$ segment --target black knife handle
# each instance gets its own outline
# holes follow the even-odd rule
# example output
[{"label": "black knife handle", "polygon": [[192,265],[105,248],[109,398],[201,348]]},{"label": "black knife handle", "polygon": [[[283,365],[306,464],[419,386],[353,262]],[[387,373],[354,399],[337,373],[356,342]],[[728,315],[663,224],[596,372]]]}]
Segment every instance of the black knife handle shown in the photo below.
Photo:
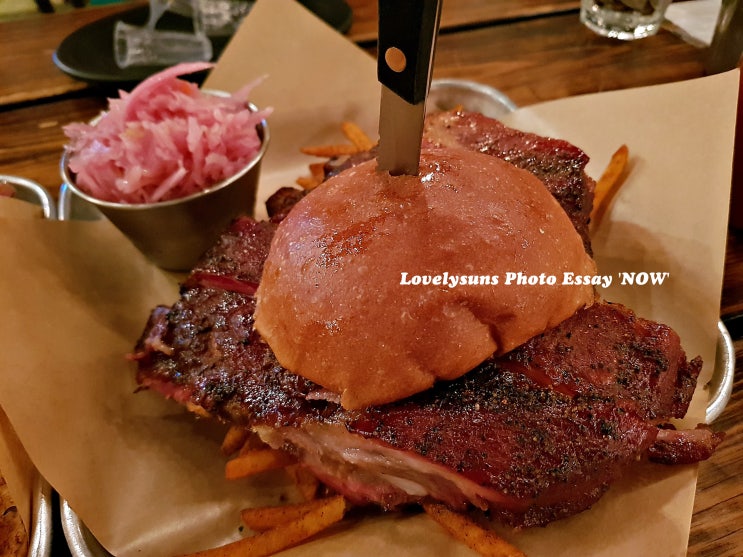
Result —
[{"label": "black knife handle", "polygon": [[[377,73],[380,82],[411,104],[417,104],[425,99],[428,88],[435,36],[438,29],[441,0],[378,0],[379,14],[378,45],[378,58]],[[404,56],[404,68],[400,71],[396,71],[389,66],[386,59],[389,55],[396,58],[390,49],[399,49]]]}]

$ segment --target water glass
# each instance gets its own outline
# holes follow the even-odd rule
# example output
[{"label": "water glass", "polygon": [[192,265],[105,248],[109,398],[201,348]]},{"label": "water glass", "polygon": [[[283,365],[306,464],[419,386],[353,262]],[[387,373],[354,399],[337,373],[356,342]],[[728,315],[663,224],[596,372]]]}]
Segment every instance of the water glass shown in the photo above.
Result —
[{"label": "water glass", "polygon": [[213,54],[211,42],[204,32],[185,32],[157,30],[149,26],[137,26],[128,24],[122,21],[117,21],[114,30],[114,54],[117,65],[121,68],[132,66],[154,65],[163,66],[172,65],[182,62],[207,61],[211,59]]},{"label": "water glass", "polygon": [[659,29],[671,0],[581,0],[580,21],[590,29],[600,35],[623,40],[632,40],[646,37],[656,34]]},{"label": "water glass", "polygon": [[243,0],[194,0],[194,18],[199,20],[199,24],[204,33],[210,36],[227,36],[231,35],[236,31],[242,20],[252,8],[255,2]]}]

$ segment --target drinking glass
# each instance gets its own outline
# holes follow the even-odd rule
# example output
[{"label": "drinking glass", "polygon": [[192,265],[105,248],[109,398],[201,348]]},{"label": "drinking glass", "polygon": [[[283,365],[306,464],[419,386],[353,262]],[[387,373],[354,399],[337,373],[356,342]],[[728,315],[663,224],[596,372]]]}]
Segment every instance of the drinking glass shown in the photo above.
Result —
[{"label": "drinking glass", "polygon": [[255,2],[251,0],[195,0],[195,2],[202,29],[209,36],[228,36],[233,34],[237,29],[242,20],[252,8]]},{"label": "drinking glass", "polygon": [[211,59],[213,53],[211,40],[203,33],[194,33],[158,30],[128,24],[122,21],[117,21],[114,30],[114,50],[116,63],[121,69],[131,66],[154,65],[172,65],[182,62],[207,61]]},{"label": "drinking glass", "polygon": [[625,40],[639,39],[656,34],[659,29],[671,0],[581,0],[580,21],[593,31],[603,36]]},{"label": "drinking glass", "polygon": [[114,28],[114,58],[119,67],[155,65],[163,66],[176,64],[182,62],[207,61],[213,56],[212,43],[202,29],[197,9],[193,10],[193,32],[161,30],[156,29],[156,25],[164,13],[172,8],[173,0],[150,0],[148,20],[143,26],[132,25],[122,21],[117,21]]}]

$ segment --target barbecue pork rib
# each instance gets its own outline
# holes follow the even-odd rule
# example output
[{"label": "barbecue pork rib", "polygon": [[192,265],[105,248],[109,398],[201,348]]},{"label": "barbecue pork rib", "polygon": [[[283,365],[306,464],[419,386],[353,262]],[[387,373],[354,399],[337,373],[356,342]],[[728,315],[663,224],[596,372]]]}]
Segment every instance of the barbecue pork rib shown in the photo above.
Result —
[{"label": "barbecue pork rib", "polygon": [[639,318],[620,304],[596,303],[503,357],[488,360],[455,382],[439,382],[433,389],[395,403],[354,412],[341,408],[335,395],[281,367],[268,346],[253,329],[254,294],[276,224],[243,218],[236,221],[183,282],[180,299],[171,307],[156,307],[135,350],[138,383],[201,412],[254,429],[271,445],[294,454],[315,476],[357,504],[376,503],[388,509],[433,498],[460,509],[472,504],[515,526],[537,526],[585,510],[601,497],[611,483],[640,458],[655,458],[670,465],[707,459],[721,438],[705,427],[689,431],[661,429],[668,420],[685,414],[702,363],[697,359],[687,362],[676,334],[667,327]]}]

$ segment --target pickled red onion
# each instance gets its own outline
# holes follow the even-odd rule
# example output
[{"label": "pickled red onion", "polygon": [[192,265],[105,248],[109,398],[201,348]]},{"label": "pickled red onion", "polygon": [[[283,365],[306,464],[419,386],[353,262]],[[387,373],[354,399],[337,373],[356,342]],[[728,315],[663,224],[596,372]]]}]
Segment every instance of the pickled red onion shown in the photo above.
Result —
[{"label": "pickled red onion", "polygon": [[129,93],[121,92],[119,98],[109,99],[109,106],[95,124],[76,123],[65,126],[64,131],[68,138],[69,168],[75,176],[75,185],[82,191],[100,200],[131,204],[150,203],[180,198],[202,191],[235,174],[253,160],[261,148],[261,140],[255,127],[270,114],[271,108],[252,112],[245,105],[251,86],[244,87],[234,95],[223,97],[202,92],[197,85],[177,77],[210,68],[209,63],[184,63],[155,74],[141,83]]}]

